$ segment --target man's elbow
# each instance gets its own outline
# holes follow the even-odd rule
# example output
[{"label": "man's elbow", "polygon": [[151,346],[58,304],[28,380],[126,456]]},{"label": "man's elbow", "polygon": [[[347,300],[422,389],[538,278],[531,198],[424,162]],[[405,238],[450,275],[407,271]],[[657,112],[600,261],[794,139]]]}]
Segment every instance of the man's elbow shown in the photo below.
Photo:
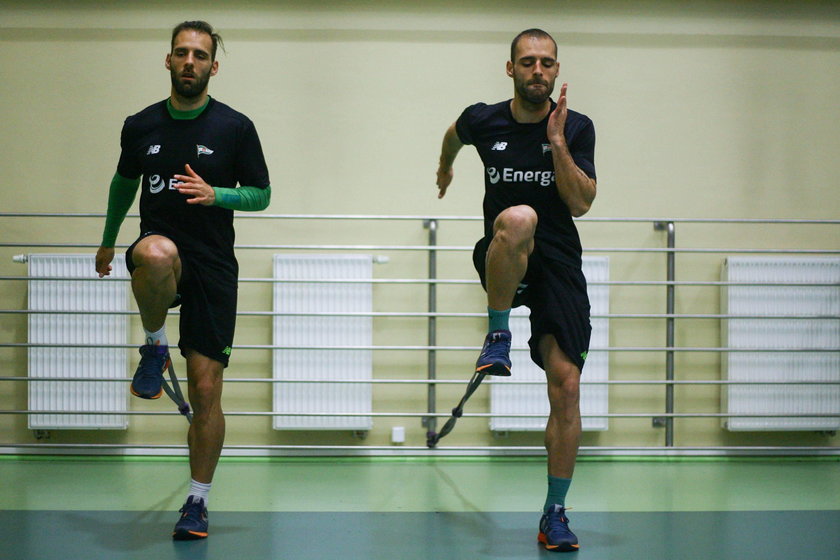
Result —
[{"label": "man's elbow", "polygon": [[584,215],[589,211],[591,207],[591,203],[582,202],[569,209],[573,218],[578,218]]},{"label": "man's elbow", "polygon": [[591,208],[596,195],[596,189],[593,181],[591,190],[582,193],[572,205],[570,205],[570,212],[572,216],[576,218],[585,215]]},{"label": "man's elbow", "polygon": [[260,211],[265,210],[269,206],[271,198],[271,187],[269,184],[263,191],[263,196],[259,198],[259,200],[255,211]]}]

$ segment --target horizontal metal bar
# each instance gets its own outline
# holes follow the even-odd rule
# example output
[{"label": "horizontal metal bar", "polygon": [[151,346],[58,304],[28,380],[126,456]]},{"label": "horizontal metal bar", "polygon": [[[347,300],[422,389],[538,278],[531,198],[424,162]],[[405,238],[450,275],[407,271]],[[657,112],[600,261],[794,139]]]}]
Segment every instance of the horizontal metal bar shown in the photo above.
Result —
[{"label": "horizontal metal bar", "polygon": [[[383,278],[361,279],[285,279],[263,278],[239,278],[238,283],[296,284],[418,284],[422,285],[433,284],[451,284],[455,285],[480,284],[480,280],[462,279],[441,279],[437,280],[419,279],[393,279]],[[128,282],[132,279],[128,277],[102,279],[93,274],[89,277],[71,277],[19,276],[0,276],[0,281],[33,281],[46,282],[51,281],[74,282]],[[812,284],[794,284],[798,286],[808,286]],[[833,284],[813,284],[817,286],[826,285],[830,286]]]},{"label": "horizontal metal bar", "polygon": [[[829,353],[840,352],[840,347],[806,348],[801,347],[791,348],[764,348],[756,347],[740,348],[704,347],[592,347],[589,352],[706,352],[729,353]],[[318,345],[298,346],[276,345],[258,345],[235,345],[233,350],[360,350],[383,351],[476,351],[482,348],[478,346],[421,346],[399,345],[377,345],[326,346]],[[17,348],[107,348],[111,349],[128,348],[136,349],[137,345],[128,344],[32,343],[0,343],[0,347]],[[510,351],[530,351],[529,347],[512,347]]]},{"label": "horizontal metal bar", "polygon": [[[245,278],[244,278],[239,278],[238,283],[296,284],[418,284],[422,285],[433,284],[451,284],[455,285],[480,284],[480,280],[464,279],[439,279],[435,280],[423,279],[396,279],[382,278],[360,279],[320,279],[316,278],[308,279]],[[128,282],[132,279],[128,277],[101,279],[93,273],[90,277],[26,276],[0,276],[0,281],[37,281],[41,282],[48,281],[77,282]],[[807,284],[796,284],[804,286]]]},{"label": "horizontal metal bar", "polygon": [[[433,217],[412,215],[343,215],[309,214],[305,215],[297,214],[275,214],[244,212],[236,212],[237,219],[274,220],[326,220],[333,221],[338,220],[351,221],[424,221],[432,219],[440,221],[484,221],[482,216],[437,216]],[[106,218],[106,213],[38,213],[28,212],[6,213],[0,212],[0,218]],[[140,218],[139,214],[129,213],[126,218]]]},{"label": "horizontal metal bar", "polygon": [[[662,218],[640,217],[581,217],[574,220],[578,222],[605,223],[649,223],[664,222],[706,224],[800,224],[823,225],[840,225],[840,220],[832,219],[776,218]],[[345,220],[349,221],[392,220],[424,221],[431,219],[441,221],[483,221],[483,216],[437,216],[415,215],[353,215],[331,214],[274,214],[244,212],[236,214],[238,219],[315,220]],[[106,214],[102,212],[93,213],[47,212],[0,212],[0,218],[105,218]],[[131,218],[139,218],[139,214],[130,213],[126,217]]]},{"label": "horizontal metal bar", "polygon": [[[477,285],[481,282],[476,279],[390,279],[386,278],[368,279],[285,279],[263,278],[239,278],[238,283],[297,284],[369,284],[386,285],[390,284],[399,285]],[[832,282],[737,282],[715,281],[590,281],[587,285],[596,286],[650,286],[654,287],[669,286],[722,287],[812,287],[840,287],[840,283]],[[94,275],[87,277],[65,277],[19,276],[0,276],[0,281],[73,282],[129,282],[131,278],[111,278],[104,280]]]},{"label": "horizontal metal bar", "polygon": [[[255,452],[298,452],[310,455],[360,455],[375,451],[389,454],[435,456],[444,456],[459,452],[463,454],[522,455],[546,455],[544,446],[486,446],[438,445],[434,450],[424,446],[362,445],[264,445],[230,444],[223,447],[222,455],[227,456],[253,456]],[[580,446],[578,455],[597,456],[618,456],[625,455],[654,456],[759,455],[820,456],[840,454],[840,446],[756,446]],[[18,454],[22,451],[33,454],[54,454],[61,452],[68,454],[86,454],[103,455],[109,450],[125,452],[120,454],[136,454],[130,452],[143,452],[147,455],[166,455],[171,454],[186,455],[188,448],[186,444],[57,443],[44,441],[37,443],[23,443],[0,446],[0,454]]]},{"label": "horizontal metal bar", "polygon": [[686,254],[778,254],[834,255],[840,254],[840,250],[832,249],[759,249],[737,248],[629,248],[625,247],[609,248],[600,247],[594,248],[587,247],[586,253],[663,253]]},{"label": "horizontal metal bar", "polygon": [[[829,353],[840,352],[840,347],[806,348],[801,347],[793,348],[763,348],[759,347],[739,348],[710,347],[591,347],[589,352],[698,352],[737,353]],[[448,351],[475,351],[480,350],[480,346],[387,346],[383,345],[377,346],[291,346],[259,345],[243,345],[234,347],[236,349],[271,350],[388,350],[425,351],[429,350]],[[511,351],[530,351],[529,347],[511,347]]]},{"label": "horizontal metal bar", "polygon": [[[273,317],[362,317],[385,318],[427,318],[431,317],[446,318],[486,318],[487,313],[425,312],[341,312],[337,311],[307,312],[260,311],[237,311],[236,316]],[[730,319],[734,320],[745,319],[824,320],[840,320],[840,315],[785,315],[699,314],[662,313],[640,314],[618,313],[598,314],[590,314],[590,318],[631,319]],[[139,315],[139,311],[135,311],[49,310],[0,309],[0,314],[49,315],[83,315],[102,316]],[[179,315],[178,309],[169,311],[169,315]]]},{"label": "horizontal metal bar", "polygon": [[[437,251],[443,252],[452,251],[472,252],[475,248],[470,245],[453,246],[439,245],[432,246],[416,245],[355,245],[333,244],[310,245],[252,244],[237,244],[234,249],[243,250],[288,250],[293,251],[306,250],[355,251],[420,251],[424,252]],[[794,254],[817,255],[840,255],[840,249],[755,249],[721,248],[631,248],[627,247],[605,248],[586,248],[586,253],[643,253],[708,254]],[[100,245],[92,243],[67,243],[1,242],[0,247],[7,248],[70,248],[96,250]],[[127,248],[129,245],[119,244],[114,248]]]},{"label": "horizontal metal bar", "polygon": [[[237,244],[234,249],[243,250],[310,250],[363,251],[462,251],[472,251],[474,247],[470,246],[441,246],[403,245],[349,245],[337,244],[303,245],[259,244]],[[45,243],[1,242],[0,247],[7,248],[65,248],[90,249],[93,253],[100,245],[92,243]],[[129,244],[117,244],[114,248],[127,248]]]},{"label": "horizontal metal bar", "polygon": [[[378,446],[352,445],[348,446],[266,445],[226,445],[221,452],[224,457],[265,457],[283,459],[301,457],[311,458],[348,457],[412,457],[435,458],[490,457],[546,457],[545,447],[538,446],[463,446],[439,444],[433,449],[423,446],[390,445]],[[791,446],[785,447],[756,446],[704,447],[671,446],[631,447],[603,447],[581,446],[577,455],[584,457],[624,457],[635,458],[658,457],[699,457],[706,458],[753,457],[757,458],[770,457],[796,458],[803,457],[833,458],[840,455],[840,447]],[[188,453],[187,445],[78,444],[37,443],[0,446],[0,455],[40,455],[126,457],[155,457],[159,456],[186,457]]]},{"label": "horizontal metal bar", "polygon": [[832,219],[780,218],[782,219],[764,218],[669,218],[664,219],[658,218],[588,218],[582,217],[575,220],[580,222],[621,223],[627,223],[668,222],[690,224],[725,224],[729,225],[748,224],[754,225],[763,224],[797,224],[802,225],[806,224],[817,225],[840,225],[840,220]]},{"label": "horizontal metal bar", "polygon": [[[840,282],[783,282],[759,281],[743,282],[713,281],[586,281],[589,286],[650,286],[659,287],[663,286],[730,287],[840,287]],[[238,282],[251,283],[292,284],[436,284],[441,285],[452,284],[456,285],[479,284],[480,280],[464,279],[338,279],[284,279],[262,278],[241,278]],[[6,280],[37,279],[34,277],[0,277],[0,280]],[[74,280],[74,278],[61,278],[61,280]],[[56,278],[42,278],[50,281]],[[120,280],[130,280],[126,278]]]},{"label": "horizontal metal bar", "polygon": [[[751,380],[747,381],[725,380],[621,380],[581,381],[580,386],[629,385],[702,385],[724,386],[731,385],[746,386],[789,385],[793,386],[808,385],[840,385],[840,379],[836,380]],[[312,384],[382,384],[463,385],[467,380],[455,379],[354,379],[286,379],[264,378],[244,378],[226,377],[224,383]],[[106,383],[124,383],[132,381],[132,378],[97,378],[64,376],[60,377],[8,376],[0,376],[0,381],[21,382],[77,382]],[[490,380],[484,381],[482,385],[544,385],[546,380],[518,380],[512,379],[508,381],[498,381]],[[179,382],[186,382],[187,378],[179,378]]]},{"label": "horizontal metal bar", "polygon": [[[840,418],[840,411],[833,413],[787,413],[783,415],[764,413],[664,413],[660,412],[646,413],[622,413],[580,414],[581,418],[652,418],[656,417],[675,418]],[[450,412],[433,413],[427,412],[279,412],[257,411],[225,411],[225,416],[232,417],[379,417],[422,418],[431,416],[446,418],[452,416]],[[144,416],[177,416],[182,414],[178,411],[144,411],[128,410],[124,411],[52,410],[0,410],[0,415],[20,415],[24,414],[45,415],[85,415],[106,416],[121,415]],[[462,418],[545,418],[548,414],[526,413],[491,413],[473,412],[463,414]]]},{"label": "horizontal metal bar", "polygon": [[[455,285],[478,285],[480,280],[458,279],[427,280],[421,279],[298,279],[293,280],[287,279],[259,278],[241,278],[237,280],[241,284],[254,283],[277,284],[345,284],[408,285],[448,284]],[[0,276],[0,281],[66,282],[130,282],[131,278],[127,277],[102,279],[94,275],[88,277],[71,277],[19,276]],[[818,286],[826,285],[831,286],[831,284],[814,284]],[[808,286],[805,284],[798,284],[798,286]]]}]

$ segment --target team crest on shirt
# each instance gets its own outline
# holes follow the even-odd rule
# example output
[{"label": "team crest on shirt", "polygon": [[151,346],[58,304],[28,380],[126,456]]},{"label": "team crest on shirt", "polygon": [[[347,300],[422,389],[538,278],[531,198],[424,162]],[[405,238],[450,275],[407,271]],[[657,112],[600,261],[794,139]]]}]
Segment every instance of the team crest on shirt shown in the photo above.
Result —
[{"label": "team crest on shirt", "polygon": [[214,153],[214,150],[211,149],[203,145],[197,145],[197,156],[206,155],[210,155]]},{"label": "team crest on shirt", "polygon": [[542,146],[542,154],[544,155],[547,153],[551,153],[551,145],[549,144],[543,143]]}]

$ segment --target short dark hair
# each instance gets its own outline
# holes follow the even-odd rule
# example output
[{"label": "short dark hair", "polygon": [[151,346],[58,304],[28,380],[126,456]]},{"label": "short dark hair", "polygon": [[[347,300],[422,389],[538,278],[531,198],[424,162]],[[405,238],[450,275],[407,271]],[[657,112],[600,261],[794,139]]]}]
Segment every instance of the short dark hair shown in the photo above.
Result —
[{"label": "short dark hair", "polygon": [[541,29],[536,28],[532,28],[520,32],[513,40],[511,44],[511,48],[510,61],[515,63],[516,48],[521,38],[528,37],[543,39],[550,39],[554,44],[556,54],[557,50],[557,43],[549,33]]},{"label": "short dark hair", "polygon": [[198,20],[195,21],[185,21],[176,26],[172,31],[171,42],[171,49],[174,49],[175,40],[178,34],[185,30],[194,30],[199,32],[208,34],[211,38],[212,42],[211,60],[215,60],[218,45],[221,45],[224,51],[224,45],[221,36],[213,29],[212,25],[204,21]]}]

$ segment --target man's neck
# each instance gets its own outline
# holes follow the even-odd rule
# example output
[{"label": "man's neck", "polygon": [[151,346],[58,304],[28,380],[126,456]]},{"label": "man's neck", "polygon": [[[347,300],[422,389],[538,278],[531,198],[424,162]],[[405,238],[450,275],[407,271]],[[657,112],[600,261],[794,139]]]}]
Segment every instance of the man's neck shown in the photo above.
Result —
[{"label": "man's neck", "polygon": [[549,114],[551,107],[551,103],[550,99],[546,99],[546,101],[540,104],[533,104],[515,95],[510,104],[510,108],[514,119],[517,123],[537,123],[543,120]]},{"label": "man's neck", "polygon": [[171,98],[166,101],[167,110],[172,118],[178,120],[191,120],[196,118],[203,113],[210,101],[210,97],[208,95],[207,101],[204,105],[196,109],[185,111],[176,109],[173,105]]},{"label": "man's neck", "polygon": [[173,108],[179,111],[192,111],[201,108],[207,103],[208,97],[208,93],[206,89],[198,96],[191,98],[185,98],[177,94],[173,89],[170,95],[170,103]]}]

